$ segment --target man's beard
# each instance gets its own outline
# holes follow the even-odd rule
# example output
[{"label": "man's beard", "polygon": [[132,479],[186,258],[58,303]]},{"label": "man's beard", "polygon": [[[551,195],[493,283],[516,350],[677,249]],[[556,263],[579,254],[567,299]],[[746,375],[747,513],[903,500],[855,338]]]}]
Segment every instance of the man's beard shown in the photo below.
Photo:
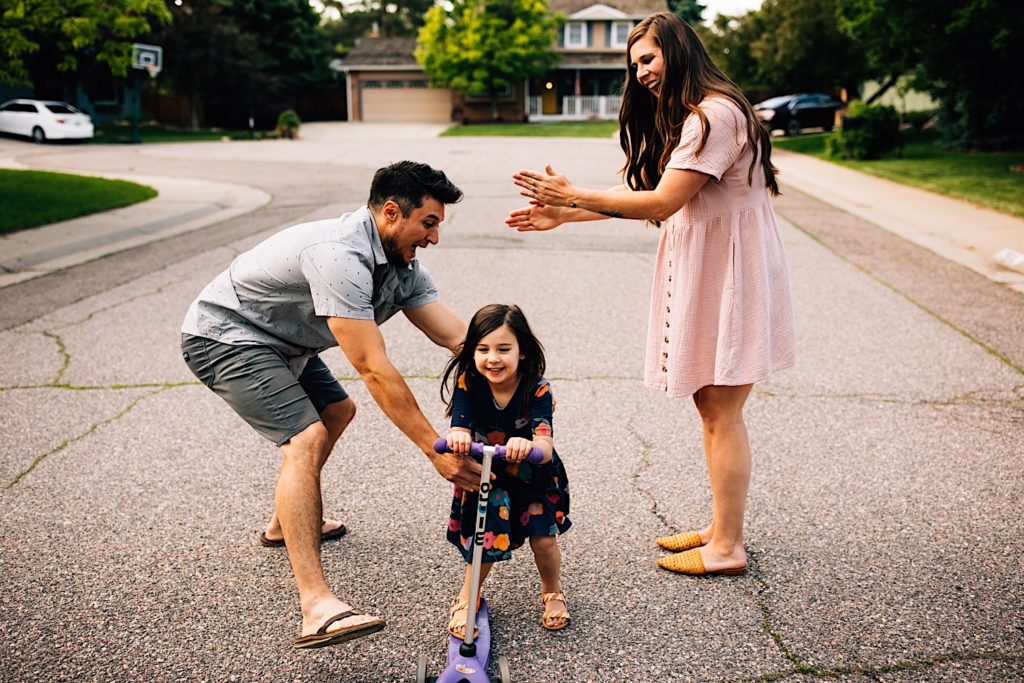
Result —
[{"label": "man's beard", "polygon": [[402,267],[407,266],[408,262],[404,257],[399,249],[393,236],[388,236],[381,239],[382,246],[388,261],[392,265]]}]

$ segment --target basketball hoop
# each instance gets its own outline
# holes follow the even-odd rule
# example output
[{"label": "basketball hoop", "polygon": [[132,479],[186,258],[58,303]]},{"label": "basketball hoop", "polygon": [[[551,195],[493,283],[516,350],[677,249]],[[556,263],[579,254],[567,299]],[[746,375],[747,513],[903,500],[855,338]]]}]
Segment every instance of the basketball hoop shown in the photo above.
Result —
[{"label": "basketball hoop", "polygon": [[138,43],[132,45],[132,56],[131,65],[134,69],[147,71],[151,79],[155,79],[162,69],[163,57],[163,51],[161,46]]}]

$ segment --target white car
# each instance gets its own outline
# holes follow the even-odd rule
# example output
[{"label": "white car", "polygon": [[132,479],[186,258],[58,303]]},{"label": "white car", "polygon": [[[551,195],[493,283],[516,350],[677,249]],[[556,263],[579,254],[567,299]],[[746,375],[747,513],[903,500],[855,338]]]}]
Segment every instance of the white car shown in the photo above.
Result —
[{"label": "white car", "polygon": [[30,137],[36,142],[44,142],[49,139],[88,139],[94,136],[94,128],[91,118],[65,102],[24,99],[15,99],[0,105],[0,132]]}]

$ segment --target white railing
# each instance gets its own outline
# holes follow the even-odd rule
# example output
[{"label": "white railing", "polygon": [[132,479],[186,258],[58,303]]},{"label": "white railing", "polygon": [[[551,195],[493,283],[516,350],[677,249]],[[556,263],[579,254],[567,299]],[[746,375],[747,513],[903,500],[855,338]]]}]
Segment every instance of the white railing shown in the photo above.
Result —
[{"label": "white railing", "polygon": [[538,96],[531,96],[527,98],[527,114],[531,117],[542,117],[546,119],[617,119],[621,97],[616,95],[609,96],[562,96],[562,109],[560,113],[554,114],[543,114],[542,97]]}]

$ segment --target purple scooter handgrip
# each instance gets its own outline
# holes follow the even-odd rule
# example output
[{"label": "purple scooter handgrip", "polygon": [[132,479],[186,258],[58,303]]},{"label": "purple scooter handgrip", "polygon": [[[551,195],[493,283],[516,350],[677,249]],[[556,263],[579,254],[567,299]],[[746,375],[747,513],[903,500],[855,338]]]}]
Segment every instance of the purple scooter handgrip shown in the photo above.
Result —
[{"label": "purple scooter handgrip", "polygon": [[[537,447],[533,447],[527,456],[526,461],[532,463],[541,463],[544,458],[544,454],[542,450]],[[434,448],[437,453],[442,454],[451,452],[446,439],[440,438],[434,442]],[[484,444],[473,442],[470,447],[471,455],[482,456]],[[500,459],[504,458],[506,451],[504,446],[499,445],[495,447],[495,457]]]}]

